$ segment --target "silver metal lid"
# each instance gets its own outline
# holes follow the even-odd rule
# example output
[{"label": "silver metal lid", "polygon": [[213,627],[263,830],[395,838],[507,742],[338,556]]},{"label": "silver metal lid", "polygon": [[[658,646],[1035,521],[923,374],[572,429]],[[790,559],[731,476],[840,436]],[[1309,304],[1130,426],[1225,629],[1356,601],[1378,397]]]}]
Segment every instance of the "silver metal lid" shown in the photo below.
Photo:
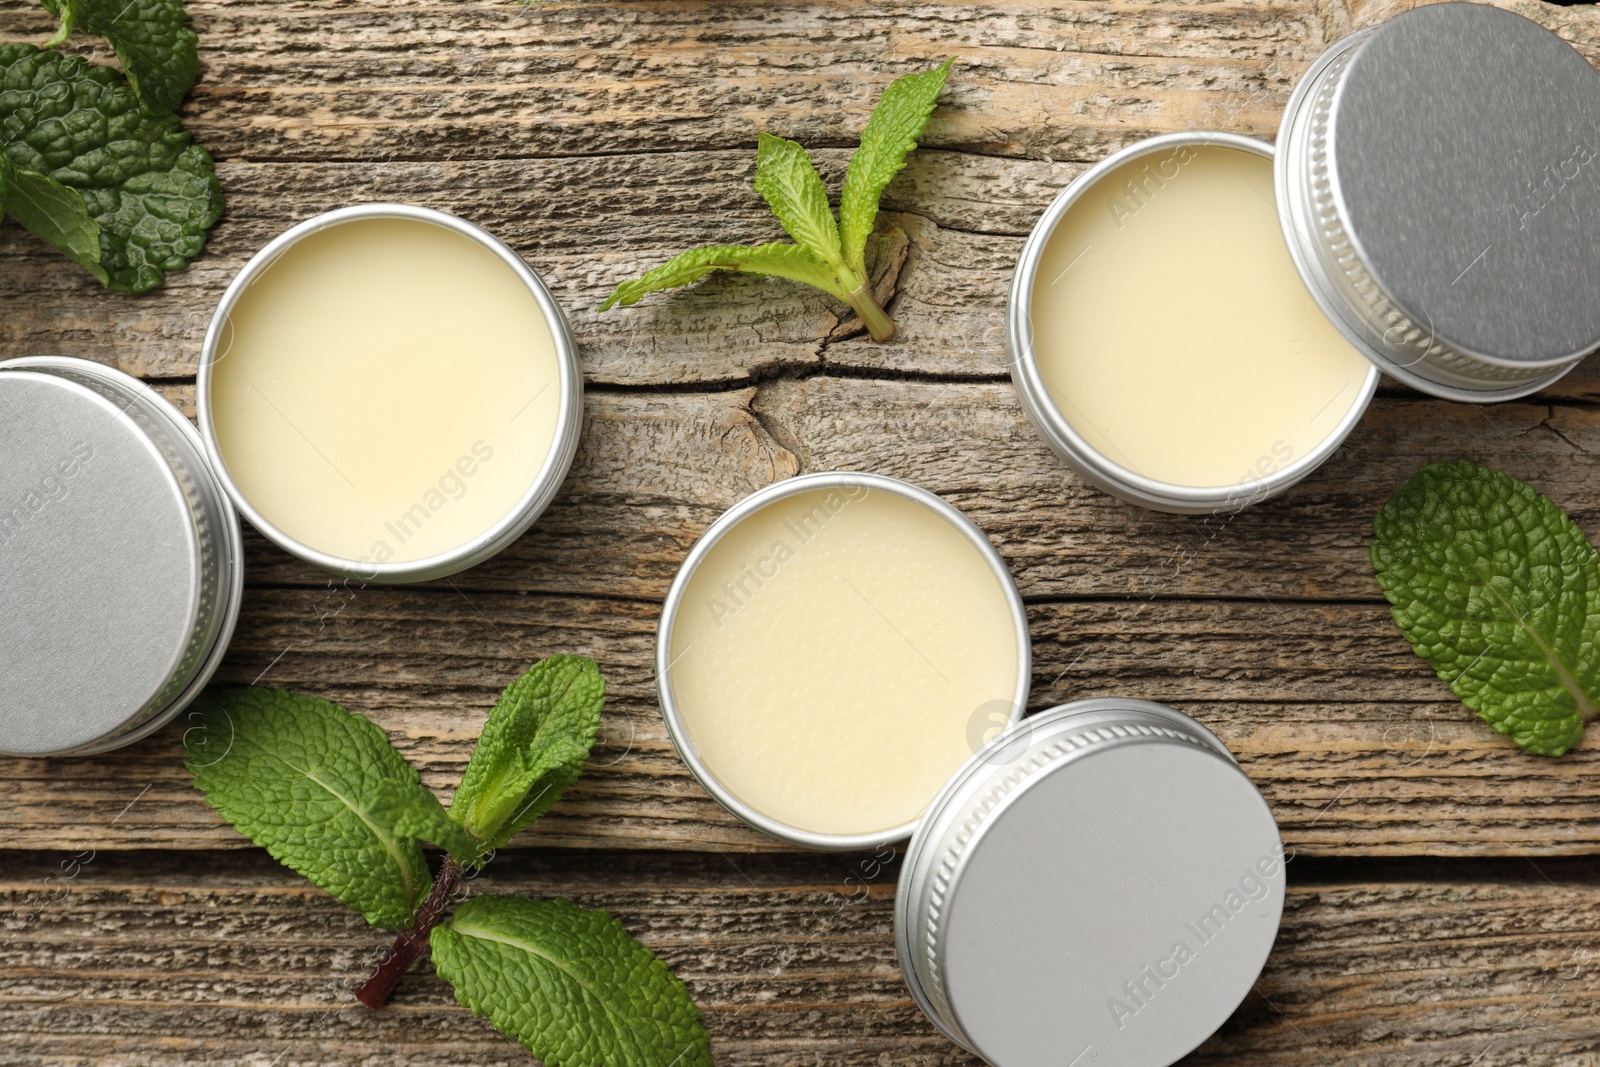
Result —
[{"label": "silver metal lid", "polygon": [[0,673],[0,752],[22,755],[53,755],[99,751],[118,746],[157,729],[196,694],[215,669],[237,618],[241,580],[238,522],[204,460],[198,436],[179,412],[140,382],[97,364],[60,356],[0,362],[0,647],[6,651],[6,669]]},{"label": "silver metal lid", "polygon": [[965,766],[930,808],[907,853],[896,899],[895,936],[902,969],[917,1003],[946,1035],[998,1067],[1164,1067],[1191,1051],[1224,1022],[1248,993],[1275,940],[1284,899],[1283,854],[1276,825],[1262,798],[1217,739],[1192,719],[1157,703],[1110,697],[1053,708],[1011,728]]},{"label": "silver metal lid", "polygon": [[1419,7],[1340,41],[1311,67],[1288,104],[1279,137],[1277,196],[1290,250],[1318,304],[1358,348],[1389,374],[1432,395],[1464,400],[1505,400],[1529,394],[1559,378],[1600,342],[1600,167],[1600,73],[1558,35],[1517,14],[1478,4],[1444,3]]}]

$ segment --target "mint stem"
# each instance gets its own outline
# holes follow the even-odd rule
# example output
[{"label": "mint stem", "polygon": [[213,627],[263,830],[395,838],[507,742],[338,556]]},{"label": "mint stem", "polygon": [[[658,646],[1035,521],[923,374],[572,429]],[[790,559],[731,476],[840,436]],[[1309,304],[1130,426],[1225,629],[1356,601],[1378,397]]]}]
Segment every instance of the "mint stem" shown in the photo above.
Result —
[{"label": "mint stem", "polygon": [[876,300],[868,284],[863,284],[846,294],[846,300],[862,319],[874,341],[883,342],[892,338],[896,329],[895,325]]},{"label": "mint stem", "polygon": [[429,895],[417,913],[411,928],[400,933],[373,973],[356,991],[356,998],[370,1009],[377,1010],[387,1002],[399,980],[411,967],[428,943],[431,931],[440,920],[461,878],[462,868],[454,858],[447,856],[436,877]]}]

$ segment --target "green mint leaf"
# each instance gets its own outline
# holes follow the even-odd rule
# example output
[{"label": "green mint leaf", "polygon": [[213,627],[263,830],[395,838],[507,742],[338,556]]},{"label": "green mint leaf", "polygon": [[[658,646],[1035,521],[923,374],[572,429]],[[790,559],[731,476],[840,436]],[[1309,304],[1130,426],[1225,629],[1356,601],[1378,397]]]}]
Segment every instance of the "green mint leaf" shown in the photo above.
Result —
[{"label": "green mint leaf", "polygon": [[1427,465],[1391,498],[1375,516],[1371,558],[1395,620],[1409,642],[1472,711],[1532,753],[1559,757],[1580,740],[1584,724],[1600,711],[1600,555],[1560,507],[1525,483],[1469,462]]},{"label": "green mint leaf", "polygon": [[18,168],[42,174],[77,191],[100,230],[101,264],[113,289],[139,293],[159,285],[165,272],[183,268],[201,251],[207,232],[220,216],[223,201],[210,155],[194,144],[174,116],[146,114],[124,77],[114,69],[27,45],[0,45],[0,148]]},{"label": "green mint leaf", "polygon": [[844,296],[833,269],[802,247],[784,242],[774,242],[756,247],[732,246],[710,246],[690,250],[655,268],[639,278],[620,284],[601,306],[602,312],[618,305],[631,306],[648,293],[691,283],[717,269],[784,278],[811,285],[844,300]]},{"label": "green mint leaf", "polygon": [[175,112],[198,76],[197,35],[189,28],[182,0],[42,0],[46,9],[62,18],[63,31],[77,29],[106,39],[111,45],[134,92],[147,111]]},{"label": "green mint leaf", "polygon": [[844,261],[865,278],[865,243],[873,230],[882,193],[894,176],[904,167],[907,155],[914,150],[946,81],[953,59],[948,60],[936,69],[895,79],[882,94],[861,136],[860,143],[848,166],[840,202],[840,221]]},{"label": "green mint leaf", "polygon": [[104,284],[108,279],[100,263],[101,247],[99,226],[89,215],[82,197],[78,192],[36,172],[17,168],[6,155],[0,154],[0,208],[33,233],[86,269]]},{"label": "green mint leaf", "polygon": [[431,934],[430,947],[436,972],[452,984],[458,1001],[519,1042],[548,1067],[711,1067],[708,1036],[686,987],[649,950],[635,940],[605,911],[584,911],[564,899],[537,902],[521,898],[482,896],[469,900]]},{"label": "green mint leaf", "polygon": [[823,261],[836,267],[842,264],[839,231],[821,179],[804,148],[795,142],[763,133],[759,135],[757,165],[754,186],[767,202],[785,230],[801,246]]},{"label": "green mint leaf", "polygon": [[550,808],[580,774],[598,731],[606,686],[594,661],[580,656],[556,655],[537,663],[508,687],[490,713],[452,802],[450,815],[489,850],[500,849],[513,834],[528,826]]},{"label": "green mint leaf", "polygon": [[434,844],[444,850],[464,866],[471,866],[477,863],[483,850],[478,842],[450,817],[435,795],[419,783],[413,784],[397,780],[386,780],[378,783],[372,795],[369,810],[374,821],[389,831],[397,840],[407,838]]},{"label": "green mint leaf", "polygon": [[62,45],[70,38],[74,25],[75,12],[70,4],[58,10],[50,4],[49,0],[45,0],[45,8],[60,17],[60,23],[55,33],[43,43],[42,48],[56,48]]},{"label": "green mint leaf", "polygon": [[430,890],[431,877],[417,842],[397,836],[374,815],[372,801],[384,781],[420,791],[417,773],[397,753],[382,729],[364,717],[320,698],[261,688],[241,688],[206,695],[189,715],[190,727],[184,733],[186,764],[206,798],[224,819],[279,860],[363,915],[371,925],[395,930],[405,926]]}]

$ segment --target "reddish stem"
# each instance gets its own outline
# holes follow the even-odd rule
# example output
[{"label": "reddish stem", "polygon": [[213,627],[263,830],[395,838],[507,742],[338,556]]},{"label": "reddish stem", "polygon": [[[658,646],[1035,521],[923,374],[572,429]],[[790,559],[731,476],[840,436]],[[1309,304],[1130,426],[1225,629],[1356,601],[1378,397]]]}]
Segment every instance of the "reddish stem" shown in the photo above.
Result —
[{"label": "reddish stem", "polygon": [[429,895],[418,912],[411,928],[400,933],[375,970],[356,991],[356,998],[370,1009],[376,1010],[387,1002],[399,980],[411,967],[428,943],[431,930],[440,920],[461,878],[463,868],[452,858],[447,856],[436,877]]}]

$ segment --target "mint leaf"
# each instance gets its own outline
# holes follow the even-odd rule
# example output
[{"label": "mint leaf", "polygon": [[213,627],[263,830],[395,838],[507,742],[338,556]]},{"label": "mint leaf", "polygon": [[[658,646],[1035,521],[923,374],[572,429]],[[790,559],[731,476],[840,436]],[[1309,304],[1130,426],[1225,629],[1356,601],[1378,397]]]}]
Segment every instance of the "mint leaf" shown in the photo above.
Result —
[{"label": "mint leaf", "polygon": [[104,284],[109,279],[100,264],[100,227],[90,216],[80,194],[44,175],[15,167],[8,156],[0,154],[0,209],[33,233],[86,269]]},{"label": "mint leaf", "polygon": [[511,836],[541,816],[579,776],[597,735],[606,686],[594,661],[580,656],[556,655],[537,663],[508,687],[490,713],[452,802],[450,815],[489,850],[500,849]]},{"label": "mint leaf", "polygon": [[457,909],[448,924],[434,928],[429,942],[436,971],[452,984],[458,1001],[522,1044],[548,1067],[711,1067],[708,1036],[685,986],[646,948],[638,943],[606,912],[581,910],[565,899],[537,902],[521,898],[486,896],[471,899]]},{"label": "mint leaf", "polygon": [[825,262],[836,267],[841,264],[840,235],[822,181],[804,148],[795,142],[761,132],[758,141],[757,169],[754,181],[755,189],[767,202],[782,226],[798,244]]},{"label": "mint leaf", "polygon": [[894,176],[904,167],[906,156],[914,150],[946,81],[953,59],[948,59],[935,70],[899,77],[885,90],[870,117],[848,166],[840,203],[843,260],[865,278],[865,247],[874,227],[881,195]]},{"label": "mint leaf", "polygon": [[452,819],[432,792],[419,784],[413,785],[397,780],[380,781],[372,794],[369,811],[375,823],[387,829],[393,837],[431,843],[441,848],[464,866],[471,866],[478,861],[483,850],[477,841]]},{"label": "mint leaf", "polygon": [[416,841],[398,836],[373,814],[373,799],[385,781],[412,790],[422,790],[416,771],[401,758],[380,726],[321,698],[262,688],[242,688],[207,694],[189,715],[191,725],[184,735],[187,765],[206,798],[224,819],[283,863],[324,889],[378,927],[399,928],[407,924],[430,888],[430,874]]},{"label": "mint leaf", "polygon": [[1523,482],[1469,462],[1427,465],[1387,502],[1375,517],[1371,559],[1395,620],[1417,654],[1427,660],[1465,704],[1497,730],[1532,752],[1558,757],[1580,740],[1584,726],[1600,709],[1600,557],[1579,528],[1553,502]]},{"label": "mint leaf", "polygon": [[75,28],[105,38],[111,45],[133,90],[148,111],[175,112],[198,76],[197,35],[189,28],[182,0],[42,0],[45,8],[62,19],[63,34]]},{"label": "mint leaf", "polygon": [[725,270],[790,279],[814,286],[845,299],[832,268],[801,247],[783,241],[754,247],[734,246],[712,246],[694,249],[681,254],[637,279],[620,284],[600,307],[602,311],[617,305],[631,306],[647,293],[692,283],[714,270]]},{"label": "mint leaf", "polygon": [[619,285],[603,303],[600,310],[633,304],[649,292],[694,282],[713,270],[739,270],[788,278],[819,288],[852,307],[875,342],[891,340],[896,327],[879,303],[865,268],[865,247],[873,229],[882,192],[916,144],[953,62],[949,59],[936,70],[899,78],[884,91],[849,165],[841,207],[844,231],[834,217],[823,183],[804,148],[795,142],[763,133],[759,137],[755,185],[796,245],[776,243],[754,248],[714,246],[688,251],[640,278]]},{"label": "mint leaf", "polygon": [[37,172],[77,191],[100,231],[100,263],[113,289],[140,293],[161,283],[165,271],[181,269],[199,253],[223,206],[212,160],[171,115],[148,115],[121,74],[110,68],[26,45],[0,45],[0,149],[19,169]]}]

